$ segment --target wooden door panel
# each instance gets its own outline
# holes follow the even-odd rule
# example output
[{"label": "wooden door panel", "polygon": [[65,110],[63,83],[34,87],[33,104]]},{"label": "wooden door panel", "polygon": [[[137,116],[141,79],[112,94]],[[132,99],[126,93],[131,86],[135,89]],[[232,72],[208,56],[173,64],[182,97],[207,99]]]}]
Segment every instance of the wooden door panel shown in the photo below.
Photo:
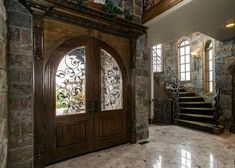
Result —
[{"label": "wooden door panel", "polygon": [[93,109],[92,105],[93,95],[93,66],[92,41],[85,38],[83,39],[76,39],[66,42],[56,49],[56,50],[49,61],[46,73],[46,77],[48,82],[45,87],[45,90],[48,94],[45,99],[49,103],[45,105],[48,117],[48,120],[46,129],[47,133],[46,154],[46,163],[49,164],[71,157],[89,152],[93,150]]},{"label": "wooden door panel", "polygon": [[83,143],[87,142],[88,138],[87,140],[87,121],[83,121],[85,122],[79,122],[79,124],[72,125],[68,125],[56,126],[56,144],[56,148],[62,147],[64,146],[76,144]]},{"label": "wooden door panel", "polygon": [[112,137],[113,136],[117,136],[122,134],[123,132],[124,134],[124,129],[123,122],[124,122],[122,117],[111,117],[107,118],[100,118],[100,140],[101,140]]},{"label": "wooden door panel", "polygon": [[96,52],[100,53],[99,60],[99,64],[97,64],[97,71],[99,74],[95,79],[100,82],[96,86],[96,99],[100,102],[96,110],[95,117],[95,148],[100,149],[122,144],[128,141],[127,112],[127,84],[127,78],[125,69],[124,65],[120,59],[120,56],[112,48],[107,45],[103,43],[97,44],[98,48]]},{"label": "wooden door panel", "polygon": [[89,117],[85,120],[77,120],[77,124],[67,124],[61,123],[56,126],[55,127],[55,134],[54,155],[53,162],[61,160],[67,158],[82,154],[89,152],[93,150],[93,132],[91,131],[93,128],[92,121]]}]

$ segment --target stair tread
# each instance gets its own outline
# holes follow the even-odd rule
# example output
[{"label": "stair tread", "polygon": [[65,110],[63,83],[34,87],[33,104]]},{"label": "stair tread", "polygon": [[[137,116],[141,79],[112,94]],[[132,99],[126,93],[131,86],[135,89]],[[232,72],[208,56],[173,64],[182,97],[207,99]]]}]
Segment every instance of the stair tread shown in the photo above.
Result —
[{"label": "stair tread", "polygon": [[179,94],[189,94],[191,93],[196,94],[193,92],[179,92]]},{"label": "stair tread", "polygon": [[189,97],[179,97],[179,99],[185,99],[185,98],[189,99],[200,98],[204,98],[200,96],[191,96]]},{"label": "stair tread", "polygon": [[210,108],[196,107],[180,107],[180,109],[187,110],[215,110],[215,108]]},{"label": "stair tread", "polygon": [[178,119],[175,120],[179,121],[192,124],[199,125],[205,127],[216,128],[214,127],[218,128],[216,127],[223,127],[221,126],[216,126],[215,124],[207,123],[193,121]]},{"label": "stair tread", "polygon": [[179,113],[179,115],[190,116],[191,117],[195,117],[208,118],[213,119],[213,115],[205,115],[195,114],[191,114]]},{"label": "stair tread", "polygon": [[208,102],[180,102],[180,104],[198,104],[196,105],[201,104],[212,104]]}]

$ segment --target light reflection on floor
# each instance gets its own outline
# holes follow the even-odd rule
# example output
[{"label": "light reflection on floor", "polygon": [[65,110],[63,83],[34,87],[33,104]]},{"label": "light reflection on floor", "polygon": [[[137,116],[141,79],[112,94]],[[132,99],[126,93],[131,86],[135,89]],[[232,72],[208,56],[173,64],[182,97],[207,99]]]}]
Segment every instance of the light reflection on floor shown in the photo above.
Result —
[{"label": "light reflection on floor", "polygon": [[60,163],[53,165],[47,168],[235,168],[234,162],[235,156],[235,134],[225,133],[219,136],[205,133],[188,129],[175,126],[150,126],[150,137],[149,139],[150,143],[142,145],[136,144],[132,145],[128,144],[79,157]]}]

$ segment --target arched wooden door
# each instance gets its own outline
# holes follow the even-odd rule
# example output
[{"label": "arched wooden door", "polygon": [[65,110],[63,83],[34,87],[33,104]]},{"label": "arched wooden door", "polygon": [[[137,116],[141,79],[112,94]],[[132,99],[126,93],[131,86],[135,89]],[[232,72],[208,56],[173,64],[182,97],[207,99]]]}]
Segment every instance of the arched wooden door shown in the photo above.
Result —
[{"label": "arched wooden door", "polygon": [[128,110],[127,106],[128,98],[127,72],[118,54],[109,46],[105,43],[92,38],[81,38],[77,39],[73,39],[63,44],[54,51],[46,68],[44,93],[45,97],[45,109],[47,118],[46,123],[46,163],[48,164],[68,158],[93,151],[104,148],[121,144],[128,141],[128,129],[127,125],[128,115]]}]

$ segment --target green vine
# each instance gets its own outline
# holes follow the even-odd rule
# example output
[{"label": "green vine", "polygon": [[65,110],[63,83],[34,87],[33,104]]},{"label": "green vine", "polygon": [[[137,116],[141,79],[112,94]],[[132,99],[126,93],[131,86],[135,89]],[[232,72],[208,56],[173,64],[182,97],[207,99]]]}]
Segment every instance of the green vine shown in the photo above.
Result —
[{"label": "green vine", "polygon": [[85,8],[87,4],[87,0],[77,0],[78,2],[78,6],[82,8]]},{"label": "green vine", "polygon": [[129,23],[131,23],[133,20],[133,15],[131,14],[129,9],[125,8],[123,12],[125,17],[125,20]]},{"label": "green vine", "polygon": [[104,4],[105,8],[105,14],[111,17],[112,18],[116,18],[118,14],[119,15],[123,14],[123,11],[118,7],[114,4],[112,0],[105,0],[105,6]]}]

